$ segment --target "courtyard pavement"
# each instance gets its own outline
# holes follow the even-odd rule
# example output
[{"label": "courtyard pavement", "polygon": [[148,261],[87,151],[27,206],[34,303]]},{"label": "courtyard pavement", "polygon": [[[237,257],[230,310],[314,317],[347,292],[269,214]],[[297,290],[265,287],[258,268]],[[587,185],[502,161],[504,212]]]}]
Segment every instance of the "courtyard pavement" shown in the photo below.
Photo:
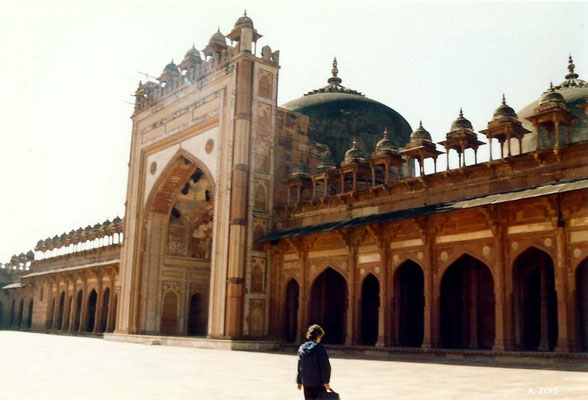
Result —
[{"label": "courtyard pavement", "polygon": [[[0,399],[70,400],[93,399],[222,400],[231,399],[265,400],[302,400],[302,395],[295,386],[296,355],[283,353],[258,353],[147,345],[115,342],[94,338],[65,336],[7,331],[0,331]],[[434,400],[459,399],[557,400],[588,399],[588,375],[586,361],[550,361],[542,364],[532,360],[518,366],[502,366],[486,361],[476,363],[460,361],[438,363],[425,358],[419,361],[355,358],[332,354],[331,361],[333,371],[331,384],[341,395],[343,400],[429,399]]]}]

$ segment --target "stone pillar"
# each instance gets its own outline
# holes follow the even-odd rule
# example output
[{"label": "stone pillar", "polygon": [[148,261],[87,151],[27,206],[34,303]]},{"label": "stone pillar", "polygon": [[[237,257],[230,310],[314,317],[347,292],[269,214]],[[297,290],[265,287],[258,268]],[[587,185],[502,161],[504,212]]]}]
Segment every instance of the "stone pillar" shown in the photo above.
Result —
[{"label": "stone pillar", "polygon": [[437,347],[439,343],[438,301],[435,286],[435,279],[436,261],[433,250],[433,237],[426,234],[424,241],[424,261],[423,265],[424,281],[424,334],[422,348],[429,349]]},{"label": "stone pillar", "polygon": [[539,261],[540,275],[540,339],[538,347],[538,350],[543,351],[549,350],[548,329],[548,301],[547,274],[545,262],[545,257],[541,256]]},{"label": "stone pillar", "polygon": [[349,267],[348,298],[346,312],[346,326],[345,345],[350,345],[357,344],[358,338],[359,336],[357,330],[357,321],[359,320],[358,303],[359,296],[357,296],[357,273],[358,275],[357,266],[357,247],[353,243],[349,248]]},{"label": "stone pillar", "polygon": [[513,286],[506,282],[505,269],[504,235],[505,229],[500,226],[495,229],[495,259],[496,261],[494,270],[495,276],[494,286],[495,308],[495,336],[493,350],[498,351],[512,350],[512,329],[511,318],[512,312],[510,299],[512,291],[509,287]]},{"label": "stone pillar", "polygon": [[299,304],[297,320],[298,326],[296,339],[296,343],[302,342],[305,338],[306,330],[309,324],[309,307],[311,293],[310,292],[310,281],[309,277],[310,273],[310,267],[308,259],[308,247],[303,245],[303,249],[298,252],[302,270],[302,281],[299,290]]},{"label": "stone pillar", "polygon": [[380,257],[381,259],[380,290],[378,316],[378,338],[376,343],[376,347],[383,347],[387,345],[386,340],[386,317],[389,312],[387,308],[388,304],[387,300],[388,284],[388,246],[389,246],[388,242],[380,242]]},{"label": "stone pillar", "polygon": [[74,282],[73,292],[71,295],[71,307],[69,312],[70,314],[68,319],[69,321],[68,328],[68,332],[74,332],[75,318],[77,311],[78,307],[77,305],[76,286]]},{"label": "stone pillar", "polygon": [[103,312],[102,305],[103,307],[103,292],[104,294],[102,281],[100,278],[99,283],[97,297],[94,322],[93,333],[101,333],[101,324]]},{"label": "stone pillar", "polygon": [[237,69],[234,126],[233,160],[231,186],[231,199],[229,229],[229,249],[227,280],[227,296],[225,320],[225,336],[238,339],[243,333],[245,282],[244,278],[246,262],[247,250],[248,202],[250,135],[253,71],[253,61],[248,58],[241,58],[236,64]]},{"label": "stone pillar", "polygon": [[568,352],[572,350],[571,341],[571,336],[573,336],[574,326],[569,323],[572,320],[571,307],[567,307],[570,302],[568,296],[566,252],[566,234],[563,226],[556,228],[555,243],[556,241],[556,256],[554,268],[554,275],[557,298],[558,335],[557,343],[555,351],[560,352]]},{"label": "stone pillar", "polygon": [[113,330],[113,321],[114,309],[113,311],[114,305],[114,296],[115,298],[114,289],[114,281],[112,278],[111,282],[111,286],[109,294],[108,305],[107,313],[106,322],[105,332],[109,332]]}]

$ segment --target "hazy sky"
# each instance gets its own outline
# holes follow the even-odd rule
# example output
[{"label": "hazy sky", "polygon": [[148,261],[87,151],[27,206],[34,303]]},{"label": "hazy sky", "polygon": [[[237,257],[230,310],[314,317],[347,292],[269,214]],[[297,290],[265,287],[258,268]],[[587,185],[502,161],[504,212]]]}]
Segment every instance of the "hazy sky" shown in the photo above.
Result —
[{"label": "hazy sky", "polygon": [[[399,111],[414,129],[421,118],[436,142],[442,140],[461,106],[477,131],[485,128],[504,91],[508,102],[516,111],[540,96],[552,80],[556,85],[565,79],[568,54],[572,53],[580,78],[588,79],[588,3],[542,3],[340,2],[258,2],[106,3],[4,3],[0,15],[0,76],[3,80],[0,102],[2,129],[0,136],[0,164],[2,191],[0,203],[0,263],[8,261],[10,256],[33,248],[38,240],[123,215],[131,130],[132,96],[141,76],[138,70],[157,77],[172,58],[178,63],[193,43],[201,50],[218,27],[227,35],[245,7],[262,37],[257,48],[267,44],[281,52],[279,105],[326,84],[333,56],[337,56],[343,85],[359,91]],[[486,159],[486,148],[479,151]]]}]

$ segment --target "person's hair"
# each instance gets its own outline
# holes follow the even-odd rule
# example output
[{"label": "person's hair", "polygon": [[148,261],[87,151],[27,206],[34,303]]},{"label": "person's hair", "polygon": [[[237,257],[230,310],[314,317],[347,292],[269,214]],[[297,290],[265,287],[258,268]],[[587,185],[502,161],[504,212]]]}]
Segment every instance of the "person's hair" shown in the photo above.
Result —
[{"label": "person's hair", "polygon": [[323,329],[318,325],[316,324],[312,324],[308,329],[306,336],[307,339],[315,341],[318,338],[323,337],[325,333]]}]

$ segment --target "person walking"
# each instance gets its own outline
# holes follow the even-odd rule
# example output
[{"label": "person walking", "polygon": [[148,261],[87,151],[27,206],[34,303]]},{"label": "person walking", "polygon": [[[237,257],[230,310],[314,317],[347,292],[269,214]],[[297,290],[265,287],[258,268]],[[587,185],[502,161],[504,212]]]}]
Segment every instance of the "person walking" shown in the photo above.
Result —
[{"label": "person walking", "polygon": [[305,400],[313,400],[320,399],[327,390],[331,390],[329,383],[330,382],[331,368],[327,352],[324,346],[320,342],[325,333],[319,325],[313,324],[308,329],[306,336],[308,341],[301,345],[298,350],[298,355],[297,382],[298,390],[304,389],[304,396]]}]

